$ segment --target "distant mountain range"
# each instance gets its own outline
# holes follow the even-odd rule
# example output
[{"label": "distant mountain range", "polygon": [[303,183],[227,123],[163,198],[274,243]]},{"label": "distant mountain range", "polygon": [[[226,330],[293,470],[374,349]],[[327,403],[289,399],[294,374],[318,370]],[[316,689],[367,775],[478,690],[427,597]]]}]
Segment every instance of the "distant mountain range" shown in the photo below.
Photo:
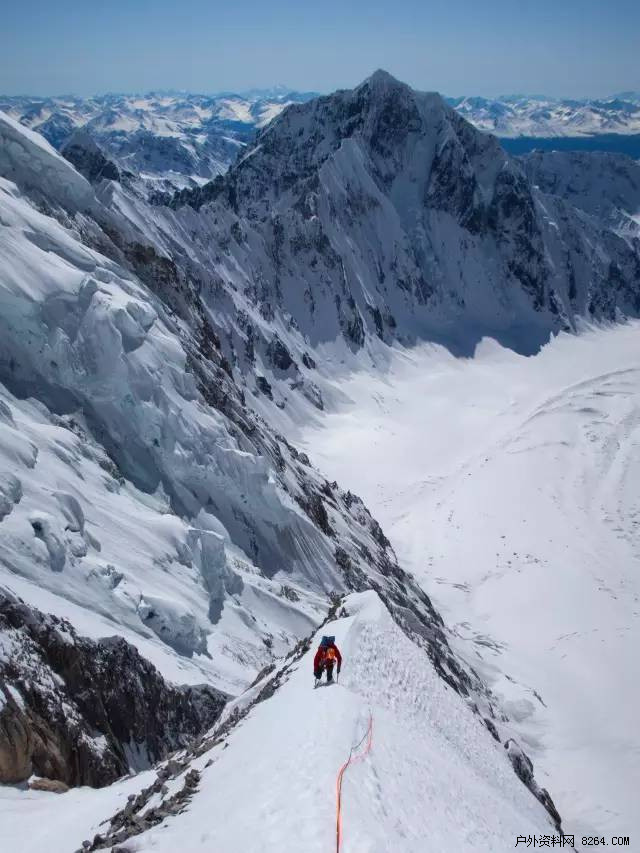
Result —
[{"label": "distant mountain range", "polygon": [[524,136],[543,137],[591,136],[598,134],[640,134],[640,92],[626,92],[603,99],[563,99],[540,96],[512,95],[491,99],[480,97],[446,98],[447,102],[478,128],[504,138]]},{"label": "distant mountain range", "polygon": [[[57,149],[62,149],[79,130],[86,132],[121,169],[135,174],[158,189],[165,189],[197,186],[224,172],[254,135],[289,104],[309,101],[317,93],[299,92],[279,86],[236,94],[227,92],[210,95],[175,92],[154,92],[146,94],[110,94],[87,98],[71,96],[49,97],[0,97],[0,109],[24,125],[40,133]],[[511,95],[492,99],[481,97],[446,98],[447,103],[479,129],[497,135],[512,153],[521,153],[534,147],[550,147],[533,143],[530,138],[553,140],[553,147],[579,147],[591,147],[593,143],[610,150],[622,150],[637,157],[634,135],[640,135],[640,92],[624,92],[605,99],[561,99],[538,96]],[[615,139],[601,145],[609,135],[615,135]]]},{"label": "distant mountain range", "polygon": [[159,92],[142,95],[111,94],[88,98],[69,96],[40,98],[28,97],[0,98],[0,109],[22,124],[40,133],[59,151],[79,132],[89,135],[117,164],[120,169],[160,184],[168,183],[173,187],[204,183],[227,169],[240,150],[253,136],[256,130],[265,125],[289,104],[308,100],[313,94],[291,92],[282,87],[236,95],[227,93],[208,95],[168,92]]}]

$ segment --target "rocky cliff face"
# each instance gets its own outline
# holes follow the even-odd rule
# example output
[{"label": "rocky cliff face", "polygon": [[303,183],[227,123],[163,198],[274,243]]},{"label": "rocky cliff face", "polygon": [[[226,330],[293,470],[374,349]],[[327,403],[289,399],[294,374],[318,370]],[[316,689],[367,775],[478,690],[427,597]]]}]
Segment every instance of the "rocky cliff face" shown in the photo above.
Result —
[{"label": "rocky cliff face", "polygon": [[79,636],[69,622],[45,614],[7,593],[0,591],[0,783],[21,782],[33,774],[75,785],[104,786],[132,770],[141,769],[166,757],[170,752],[183,747],[210,727],[219,717],[227,697],[210,686],[177,688],[165,682],[157,670],[120,636],[94,641]]},{"label": "rocky cliff face", "polygon": [[522,351],[532,351],[557,330],[573,328],[575,314],[613,320],[618,310],[635,314],[640,310],[638,251],[603,223],[536,189],[519,163],[501,149],[496,139],[477,131],[435,94],[419,93],[379,71],[357,88],[289,107],[257,136],[256,144],[226,175],[201,188],[179,193],[168,202],[176,212],[160,230],[188,233],[192,260],[215,270],[217,283],[243,297],[262,334],[277,313],[299,337],[314,345],[341,338],[355,351],[375,337],[388,341],[439,340],[458,350],[470,351],[481,335],[491,335]]},{"label": "rocky cliff face", "polygon": [[518,159],[531,183],[537,186],[545,193],[560,197],[577,208],[584,211],[631,242],[640,239],[640,162],[622,154],[600,151],[586,152],[552,151],[535,151]]}]

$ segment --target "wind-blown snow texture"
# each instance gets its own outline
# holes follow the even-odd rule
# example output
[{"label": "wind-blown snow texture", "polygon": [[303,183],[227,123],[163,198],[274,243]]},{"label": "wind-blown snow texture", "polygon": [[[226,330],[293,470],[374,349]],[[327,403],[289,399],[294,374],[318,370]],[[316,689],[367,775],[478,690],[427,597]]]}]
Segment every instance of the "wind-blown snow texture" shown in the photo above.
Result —
[{"label": "wind-blown snow texture", "polygon": [[[209,682],[234,696],[319,622],[333,593],[374,588],[430,676],[454,705],[460,739],[471,726],[480,751],[497,750],[503,767],[506,753],[489,732],[505,740],[522,714],[517,701],[505,715],[481,677],[449,645],[450,633],[419,584],[398,565],[385,534],[357,496],[323,477],[288,438],[302,422],[345,399],[338,379],[352,368],[366,376],[388,363],[390,346],[443,341],[453,353],[470,353],[487,333],[523,352],[534,352],[554,331],[577,328],[576,314],[610,321],[640,311],[640,264],[634,235],[601,215],[535,188],[520,165],[493,139],[476,131],[436,95],[416,93],[380,71],[356,89],[288,108],[259,134],[256,144],[226,175],[196,190],[149,196],[80,135],[68,153],[85,178],[49,146],[0,113],[0,466],[2,470],[0,583],[45,612],[69,618],[79,632],[95,638],[118,631],[174,682]],[[511,773],[504,798],[525,797],[526,809],[541,809]],[[487,769],[482,803],[490,809],[493,770]],[[515,822],[504,817],[497,850]],[[570,784],[553,770],[559,751],[548,764],[549,777]],[[513,656],[518,679],[529,681]],[[632,217],[625,194],[619,208]],[[411,553],[410,564],[429,583]]]}]

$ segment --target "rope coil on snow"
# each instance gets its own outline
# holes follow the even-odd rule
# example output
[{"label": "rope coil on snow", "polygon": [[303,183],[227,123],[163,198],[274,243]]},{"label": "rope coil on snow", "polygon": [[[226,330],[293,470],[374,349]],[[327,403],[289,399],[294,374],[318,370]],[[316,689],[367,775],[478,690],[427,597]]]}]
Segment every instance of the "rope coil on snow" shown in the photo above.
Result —
[{"label": "rope coil on snow", "polygon": [[[373,732],[373,718],[370,711],[367,730],[359,742],[354,746],[352,746],[348,758],[341,767],[338,773],[336,786],[337,809],[336,814],[336,853],[340,853],[342,838],[342,783],[344,774],[349,766],[364,758],[371,751]],[[357,752],[366,739],[366,745],[362,753]]]}]

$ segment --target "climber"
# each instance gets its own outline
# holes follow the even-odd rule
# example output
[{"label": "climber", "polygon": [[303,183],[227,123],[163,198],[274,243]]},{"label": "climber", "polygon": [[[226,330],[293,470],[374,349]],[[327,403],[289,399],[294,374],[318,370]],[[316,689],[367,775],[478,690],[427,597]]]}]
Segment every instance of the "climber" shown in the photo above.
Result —
[{"label": "climber", "polygon": [[333,673],[334,665],[337,664],[337,674],[341,672],[342,657],[340,652],[336,645],[334,636],[323,636],[314,658],[314,677],[316,680],[316,687],[320,682],[324,670],[327,674],[327,683],[333,683]]}]

